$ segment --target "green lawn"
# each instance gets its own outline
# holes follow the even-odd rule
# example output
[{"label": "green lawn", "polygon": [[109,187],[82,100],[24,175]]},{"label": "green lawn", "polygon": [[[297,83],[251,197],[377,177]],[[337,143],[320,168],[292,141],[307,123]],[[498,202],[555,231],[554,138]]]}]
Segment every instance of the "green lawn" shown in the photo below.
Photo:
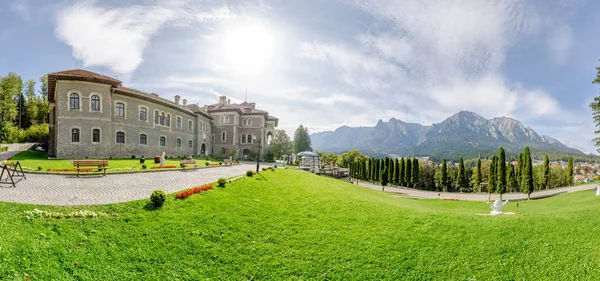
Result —
[{"label": "green lawn", "polygon": [[[69,160],[55,159],[48,159],[46,152],[34,151],[23,151],[12,157],[9,162],[14,162],[19,161],[24,168],[37,171],[40,166],[43,173],[49,169],[70,169],[74,168]],[[140,159],[110,159],[109,162],[110,169],[106,172],[119,172],[131,170],[143,170],[142,165],[139,163]],[[165,159],[165,166],[175,166],[179,167],[180,164],[179,159]],[[146,158],[145,163],[149,171],[154,166],[159,166],[159,164],[155,164],[153,158]],[[206,158],[195,158],[200,167],[205,167]],[[220,161],[212,158],[212,163],[217,163]]]},{"label": "green lawn", "polygon": [[[308,279],[361,280],[598,280],[600,276],[600,244],[596,234],[600,232],[600,200],[591,192],[572,193],[538,201],[520,202],[521,215],[493,217],[475,215],[490,212],[484,202],[403,199],[343,182],[298,171],[278,169],[274,172],[262,172],[263,177],[257,176],[236,181],[223,189],[217,188],[179,201],[170,194],[163,209],[151,211],[144,208],[145,201],[103,206],[67,208],[0,203],[0,279],[65,280],[302,280]],[[44,210],[66,212],[83,209],[118,214],[114,217],[87,219],[26,219],[23,212],[37,207]],[[515,211],[515,203],[509,203],[508,211]]]}]

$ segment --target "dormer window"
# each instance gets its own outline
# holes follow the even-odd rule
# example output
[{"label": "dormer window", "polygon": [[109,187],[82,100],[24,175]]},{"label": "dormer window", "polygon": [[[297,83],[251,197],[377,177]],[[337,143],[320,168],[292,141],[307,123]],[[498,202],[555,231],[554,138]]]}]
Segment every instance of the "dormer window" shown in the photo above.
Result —
[{"label": "dormer window", "polygon": [[245,108],[245,112],[251,112],[252,110],[252,108]]}]

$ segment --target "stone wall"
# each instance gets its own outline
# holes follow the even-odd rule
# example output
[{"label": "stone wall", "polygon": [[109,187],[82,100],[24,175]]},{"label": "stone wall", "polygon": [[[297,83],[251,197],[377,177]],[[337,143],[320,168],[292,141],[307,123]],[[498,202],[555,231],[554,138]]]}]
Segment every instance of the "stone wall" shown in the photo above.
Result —
[{"label": "stone wall", "polygon": [[0,144],[0,147],[8,147],[8,151],[15,151],[24,150],[28,150],[34,146],[36,144],[34,143],[14,143],[12,144]]}]

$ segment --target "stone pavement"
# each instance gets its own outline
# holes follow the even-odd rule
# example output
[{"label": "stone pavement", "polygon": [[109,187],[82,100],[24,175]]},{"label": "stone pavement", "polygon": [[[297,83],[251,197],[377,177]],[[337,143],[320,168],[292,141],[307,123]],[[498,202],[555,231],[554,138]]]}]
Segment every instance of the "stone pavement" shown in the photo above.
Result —
[{"label": "stone pavement", "polygon": [[21,152],[21,150],[17,150],[19,151],[8,151],[0,153],[0,161],[6,160],[7,159]]},{"label": "stone pavement", "polygon": [[[488,193],[457,193],[439,192],[427,191],[404,188],[390,187],[386,187],[384,192],[397,193],[399,197],[414,197],[432,199],[460,200],[481,201],[487,201],[489,197]],[[555,189],[534,192],[530,195],[532,199],[538,199],[566,193],[588,190],[593,190],[596,185],[594,184],[590,184],[586,185],[582,185]],[[509,200],[514,201],[523,200],[527,200],[527,194],[521,193],[507,193],[502,196],[502,200]],[[359,185],[368,188],[381,191],[381,186],[375,185],[369,183],[359,182]],[[495,193],[491,195],[491,201],[499,199],[499,195]],[[590,196],[595,196],[595,194],[590,193]]]},{"label": "stone pavement", "polygon": [[19,182],[15,188],[8,184],[0,184],[0,201],[48,205],[87,205],[117,203],[149,198],[153,190],[159,189],[168,193],[172,193],[192,187],[214,182],[221,177],[225,178],[242,175],[248,170],[256,170],[256,165],[243,164],[223,167],[170,171],[164,172],[121,174],[109,174],[105,176],[84,176],[80,177],[63,175],[26,174],[27,179]]}]

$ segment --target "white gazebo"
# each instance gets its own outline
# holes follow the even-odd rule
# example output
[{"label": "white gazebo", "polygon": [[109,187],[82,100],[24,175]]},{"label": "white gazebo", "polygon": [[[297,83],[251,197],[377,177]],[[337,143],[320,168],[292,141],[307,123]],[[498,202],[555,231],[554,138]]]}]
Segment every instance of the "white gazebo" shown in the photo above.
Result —
[{"label": "white gazebo", "polygon": [[311,170],[314,172],[318,172],[320,165],[321,165],[319,155],[316,153],[309,151],[306,151],[298,153],[296,158],[299,162],[299,167],[306,170]]}]

